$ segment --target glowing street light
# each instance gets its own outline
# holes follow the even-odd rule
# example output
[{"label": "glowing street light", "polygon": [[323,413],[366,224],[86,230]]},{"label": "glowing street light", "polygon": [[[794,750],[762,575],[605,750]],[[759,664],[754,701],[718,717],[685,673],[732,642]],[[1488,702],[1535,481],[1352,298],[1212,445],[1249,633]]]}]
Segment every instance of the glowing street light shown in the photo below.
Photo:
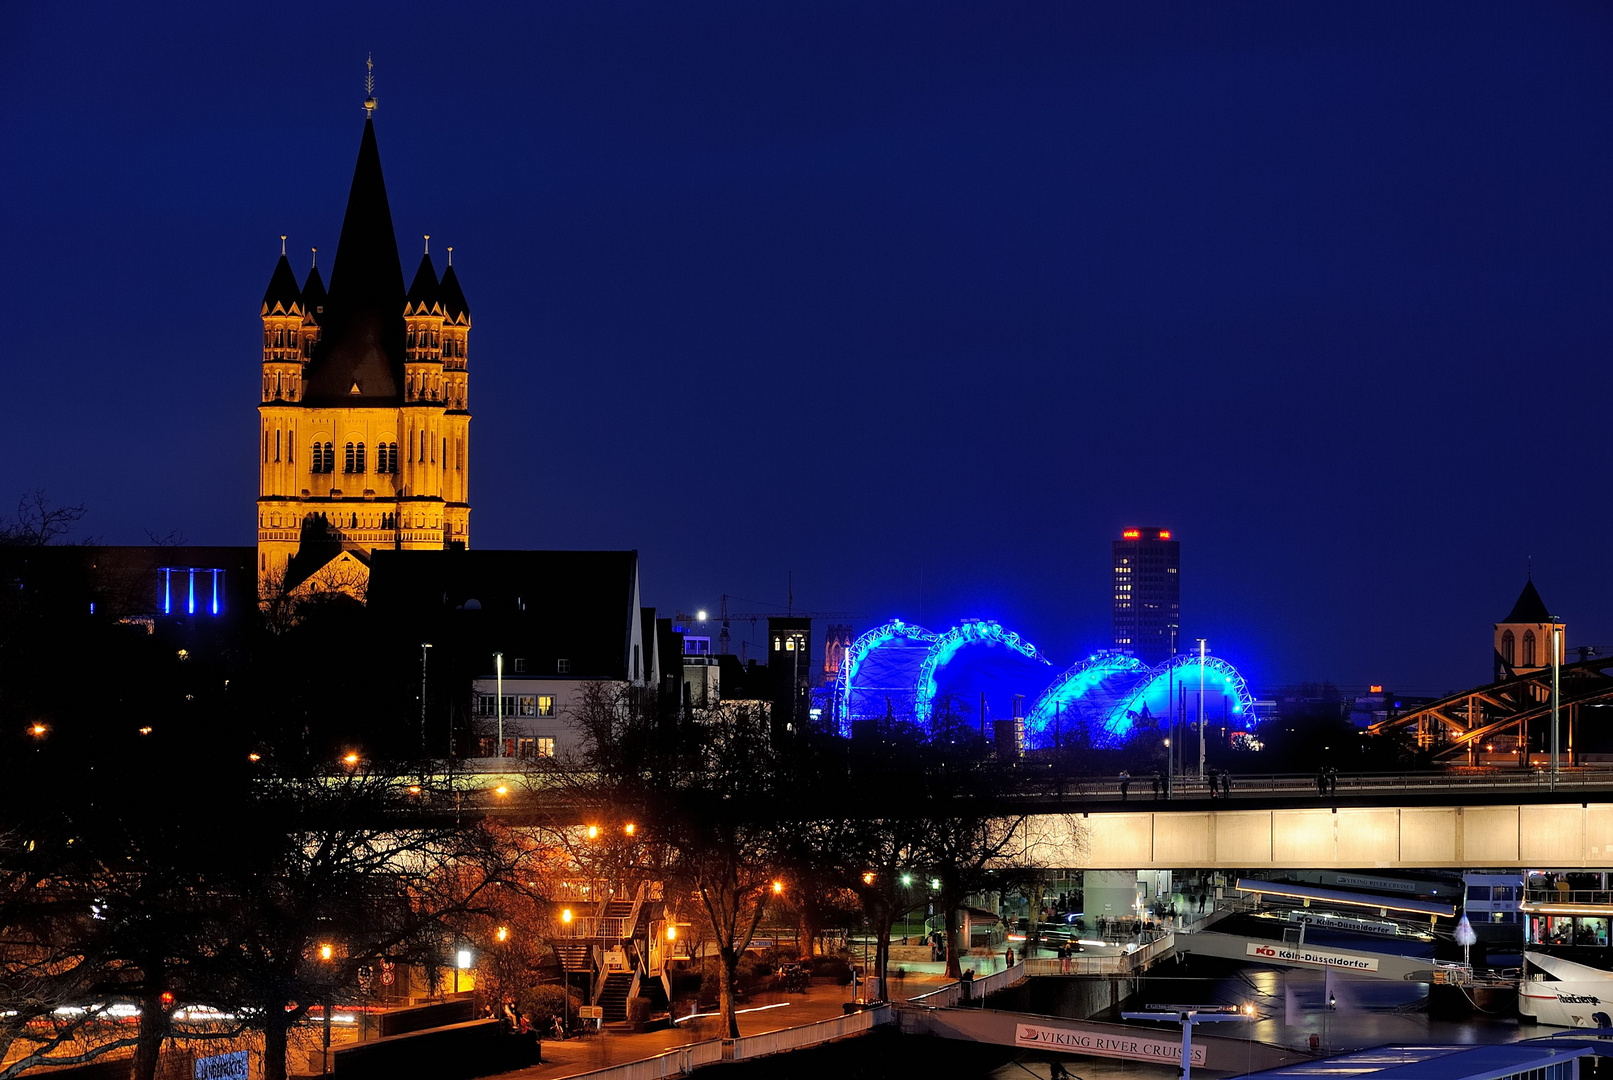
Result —
[{"label": "glowing street light", "polygon": [[634,835],[636,831],[636,827],[635,823],[629,822],[624,827],[624,832],[630,836]]},{"label": "glowing street light", "polygon": [[871,871],[867,871],[862,876],[863,883],[866,885],[873,885],[875,878],[875,874]]},{"label": "glowing street light", "polygon": [[333,945],[326,943],[319,946],[319,956],[322,961],[331,961],[333,957]]},{"label": "glowing street light", "polygon": [[462,948],[457,951],[456,958],[456,967],[460,970],[465,970],[470,969],[473,965],[473,958],[471,950],[467,948]]},{"label": "glowing street light", "polygon": [[494,789],[496,795],[503,796],[508,794],[508,789],[507,785],[501,784]]},{"label": "glowing street light", "polygon": [[507,942],[509,935],[509,931],[507,927],[501,926],[497,928],[496,935],[496,939],[500,942]]},{"label": "glowing street light", "polygon": [[598,825],[589,825],[587,828],[587,837],[591,840],[597,839],[599,832]]},{"label": "glowing street light", "polygon": [[570,907],[562,910],[562,922],[569,925],[573,920],[573,913]]},{"label": "glowing street light", "polygon": [[708,621],[708,612],[704,609],[699,609],[696,614],[697,621],[702,622]]},{"label": "glowing street light", "polygon": [[347,766],[355,766],[359,761],[359,755],[355,752],[350,751],[341,759]]},{"label": "glowing street light", "polygon": [[904,873],[901,878],[902,883],[904,887],[910,886],[912,883],[912,875]]},{"label": "glowing street light", "polygon": [[31,734],[37,738],[42,737],[48,732],[47,726],[42,723],[35,723],[29,729]]},{"label": "glowing street light", "polygon": [[784,890],[784,883],[780,880],[774,880],[772,883],[772,892],[776,895],[781,894]]},{"label": "glowing street light", "polygon": [[666,930],[666,937],[668,941],[675,941],[677,932],[675,926],[669,925]]}]

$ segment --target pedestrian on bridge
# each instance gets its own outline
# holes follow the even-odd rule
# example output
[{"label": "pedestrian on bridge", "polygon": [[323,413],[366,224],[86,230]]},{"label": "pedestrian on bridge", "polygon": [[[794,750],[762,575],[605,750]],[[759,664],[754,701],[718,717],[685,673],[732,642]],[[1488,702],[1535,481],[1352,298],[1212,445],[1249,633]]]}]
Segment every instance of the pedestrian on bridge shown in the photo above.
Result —
[{"label": "pedestrian on bridge", "polygon": [[1231,782],[1230,770],[1221,770],[1220,777],[1223,798],[1230,798]]},{"label": "pedestrian on bridge", "polygon": [[1128,771],[1122,770],[1119,776],[1119,783],[1122,800],[1126,801],[1128,797],[1130,778]]}]

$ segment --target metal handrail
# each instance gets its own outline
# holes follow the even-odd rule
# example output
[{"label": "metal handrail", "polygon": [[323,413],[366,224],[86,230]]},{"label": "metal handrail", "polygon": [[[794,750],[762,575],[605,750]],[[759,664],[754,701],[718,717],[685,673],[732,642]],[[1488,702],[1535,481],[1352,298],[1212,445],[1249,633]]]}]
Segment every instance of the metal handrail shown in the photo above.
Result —
[{"label": "metal handrail", "polygon": [[[1550,768],[1532,767],[1526,769],[1502,768],[1404,773],[1342,773],[1337,776],[1337,794],[1419,791],[1528,790],[1551,790],[1552,781]],[[1230,798],[1278,794],[1320,795],[1317,773],[1231,773]],[[1062,793],[1065,798],[1120,797],[1121,781],[1119,776],[1030,777],[1038,791],[1020,793],[1033,798]],[[1558,769],[1557,788],[1613,788],[1613,766],[1564,765]],[[1208,777],[1178,776],[1170,780],[1171,795],[1175,798],[1198,798],[1210,796],[1212,786]],[[1143,803],[1167,800],[1163,788],[1155,798],[1150,773],[1129,778],[1128,800]],[[1222,798],[1218,789],[1213,797]]]},{"label": "metal handrail", "polygon": [[1534,904],[1564,904],[1613,905],[1613,890],[1584,890],[1545,888],[1527,886],[1523,903]]}]

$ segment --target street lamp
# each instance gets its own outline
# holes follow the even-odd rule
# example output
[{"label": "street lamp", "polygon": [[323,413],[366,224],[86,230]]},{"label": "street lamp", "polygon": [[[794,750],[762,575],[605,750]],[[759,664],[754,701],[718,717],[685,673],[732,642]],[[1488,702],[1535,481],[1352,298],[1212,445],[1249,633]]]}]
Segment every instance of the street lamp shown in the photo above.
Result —
[{"label": "street lamp", "polygon": [[494,652],[496,672],[496,687],[495,704],[497,720],[497,743],[495,756],[502,757],[504,741],[503,735],[502,692],[502,672],[503,652]]},{"label": "street lamp", "polygon": [[1552,708],[1551,715],[1552,721],[1551,772],[1550,784],[1551,790],[1556,791],[1559,771],[1559,752],[1560,738],[1559,729],[1560,707],[1560,663],[1563,625],[1558,617],[1552,615]]},{"label": "street lamp", "polygon": [[780,880],[774,880],[772,883],[772,892],[776,895],[782,894],[784,890],[784,883]]},{"label": "street lamp", "polygon": [[1206,639],[1197,638],[1200,647],[1199,664],[1200,683],[1197,708],[1199,735],[1199,753],[1198,774],[1201,782],[1205,774],[1205,752],[1206,748],[1204,722],[1205,667]]},{"label": "street lamp", "polygon": [[430,643],[422,643],[421,689],[420,698],[420,753],[423,761],[427,756],[426,745],[427,679],[427,651],[434,646]]}]

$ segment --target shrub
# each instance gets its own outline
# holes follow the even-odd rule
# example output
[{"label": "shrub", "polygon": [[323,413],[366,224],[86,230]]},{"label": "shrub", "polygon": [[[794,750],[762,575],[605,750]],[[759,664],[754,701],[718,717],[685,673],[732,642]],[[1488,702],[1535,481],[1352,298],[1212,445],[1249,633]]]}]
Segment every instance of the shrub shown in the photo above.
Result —
[{"label": "shrub", "polygon": [[633,999],[628,1005],[628,1019],[635,1028],[642,1028],[647,1021],[651,1011],[649,999],[641,996]]},{"label": "shrub", "polygon": [[526,1000],[518,1000],[518,1004],[528,1017],[530,1026],[538,1027],[540,1031],[547,1031],[555,1016],[563,1014],[566,1023],[569,1027],[583,1001],[576,990],[569,990],[557,985],[549,984],[535,987],[522,996]]}]

